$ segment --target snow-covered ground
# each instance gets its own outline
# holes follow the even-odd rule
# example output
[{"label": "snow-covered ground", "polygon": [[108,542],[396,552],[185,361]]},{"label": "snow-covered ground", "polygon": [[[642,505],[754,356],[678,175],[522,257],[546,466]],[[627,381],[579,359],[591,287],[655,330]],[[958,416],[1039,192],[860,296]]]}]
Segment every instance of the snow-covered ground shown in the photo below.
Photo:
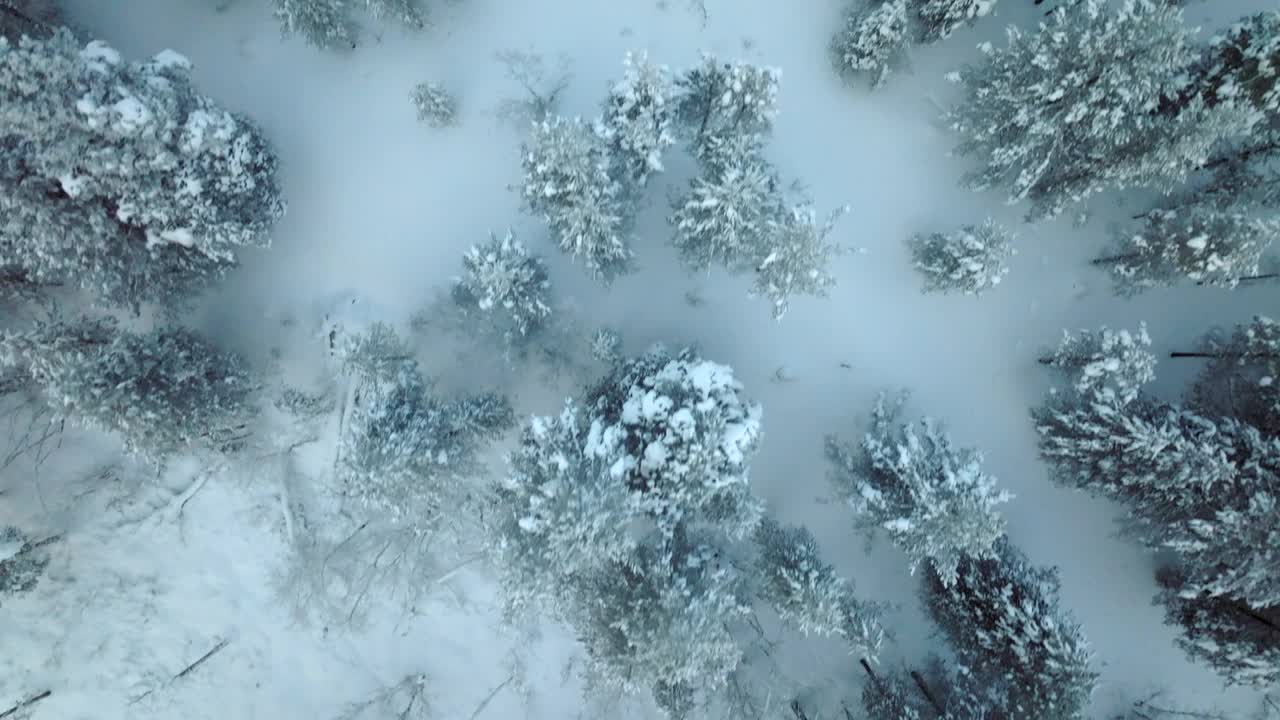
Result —
[{"label": "snow-covered ground", "polygon": [[[704,356],[730,366],[764,410],[764,439],[752,471],[754,485],[782,520],[806,522],[864,598],[905,603],[887,622],[899,635],[887,661],[919,657],[931,645],[901,553],[879,542],[868,553],[847,509],[830,501],[822,438],[860,433],[876,392],[905,387],[913,391],[909,411],[942,419],[959,443],[983,450],[989,471],[1017,495],[1005,508],[1011,536],[1035,563],[1060,567],[1063,600],[1091,641],[1103,683],[1094,702],[1097,717],[1147,689],[1166,688],[1170,699],[1225,711],[1253,709],[1260,698],[1250,690],[1225,690],[1218,675],[1185,659],[1152,603],[1154,558],[1113,535],[1115,507],[1055,488],[1037,457],[1028,412],[1052,382],[1034,358],[1066,328],[1147,324],[1157,352],[1186,347],[1206,329],[1275,309],[1274,289],[1152,291],[1128,302],[1112,296],[1107,278],[1086,262],[1104,241],[1106,220],[1126,213],[1112,195],[1095,200],[1090,224],[1020,224],[1022,209],[957,187],[965,163],[946,156],[954,141],[935,119],[955,91],[941,77],[1009,22],[1029,22],[1039,11],[1023,0],[1004,0],[1001,16],[914,55],[913,68],[874,93],[840,84],[825,53],[844,1],[706,0],[707,22],[683,0],[465,0],[435,4],[432,27],[422,34],[374,27],[353,53],[324,53],[281,37],[264,0],[237,0],[221,12],[211,0],[67,0],[67,12],[78,28],[136,60],[172,47],[192,60],[199,89],[260,125],[282,159],[281,181],[290,206],[269,250],[254,251],[191,320],[219,341],[299,383],[315,378],[325,354],[319,336],[323,313],[344,305],[351,322],[382,320],[403,326],[459,274],[463,250],[508,227],[549,260],[556,294],[585,325],[618,327],[630,352],[656,341],[699,344]],[[72,433],[38,477],[15,465],[1,479],[0,520],[65,536],[40,587],[0,605],[0,711],[33,692],[49,689],[34,718],[326,718],[408,673],[426,673],[428,697],[442,717],[505,718],[618,717],[623,709],[585,708],[566,664],[573,649],[563,631],[548,626],[536,641],[500,633],[493,587],[479,564],[446,578],[408,618],[386,609],[355,630],[301,621],[279,589],[288,544],[280,510],[280,473],[309,471],[278,456],[204,468],[175,465],[159,478],[117,459],[104,439]],[[847,202],[853,208],[835,230],[839,243],[859,251],[840,258],[830,299],[799,299],[781,322],[771,320],[767,301],[746,299],[746,280],[684,273],[668,243],[666,194],[684,184],[692,165],[675,152],[636,228],[639,271],[604,290],[551,247],[540,222],[521,213],[515,191],[523,129],[496,117],[503,101],[523,93],[495,56],[506,49],[540,53],[552,78],[562,57],[572,77],[559,111],[590,117],[632,48],[674,68],[693,64],[702,50],[782,67],[781,114],[767,152],[784,177],[803,180],[821,213]],[[1017,252],[1006,280],[981,298],[922,294],[903,240],[916,232],[947,231],[990,215],[1018,230]],[[555,413],[570,384],[474,372],[419,336],[426,368],[448,387],[499,387],[514,394],[520,415]],[[437,130],[417,121],[408,93],[424,79],[440,82],[459,96],[459,125]],[[1192,5],[1188,17],[1209,27],[1269,4],[1264,0]],[[1157,368],[1160,390],[1175,398],[1194,369],[1167,361]],[[856,677],[856,658],[830,653],[832,676]],[[229,643],[188,676],[173,676],[225,639]]]}]

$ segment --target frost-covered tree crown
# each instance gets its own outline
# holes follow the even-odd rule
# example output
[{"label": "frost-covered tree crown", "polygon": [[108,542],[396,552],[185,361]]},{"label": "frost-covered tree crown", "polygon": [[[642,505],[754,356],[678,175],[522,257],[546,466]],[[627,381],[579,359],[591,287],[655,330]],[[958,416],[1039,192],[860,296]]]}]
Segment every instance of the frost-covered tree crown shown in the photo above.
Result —
[{"label": "frost-covered tree crown", "polygon": [[884,631],[880,623],[881,608],[857,599],[849,582],[836,574],[832,566],[822,560],[817,543],[811,532],[802,526],[785,527],[766,517],[757,527],[755,539],[759,552],[755,565],[761,586],[759,595],[776,610],[782,620],[806,635],[839,636],[861,657],[876,657],[884,639]]},{"label": "frost-covered tree crown", "polygon": [[430,385],[401,341],[389,327],[378,323],[350,342],[346,354],[346,367],[358,379],[341,440],[339,474],[345,493],[385,519],[422,530],[439,522],[439,515],[458,499],[462,485],[478,471],[480,451],[514,424],[513,410],[505,397],[490,393],[453,400],[442,400],[432,395]]},{"label": "frost-covered tree crown", "polygon": [[1055,216],[1069,204],[1106,189],[1140,186],[1168,189],[1204,163],[1217,143],[1249,130],[1258,116],[1233,104],[1208,105],[1201,97],[1192,96],[1171,112],[1166,112],[1170,99],[1183,96],[1188,87],[1188,71],[1199,59],[1193,35],[1177,7],[1160,0],[1086,0],[1057,7],[1037,32],[1010,28],[1006,48],[988,47],[986,60],[954,75],[966,88],[967,98],[947,114],[948,120],[962,139],[957,152],[977,156],[985,165],[967,179],[974,189],[1006,188],[1011,201],[1030,199],[1032,217]]},{"label": "frost-covered tree crown", "polygon": [[701,63],[683,73],[676,81],[678,92],[676,118],[683,133],[696,149],[709,138],[739,135],[767,134],[771,129],[777,113],[777,95],[781,72],[778,68],[758,66],[743,62],[723,63],[710,54],[704,54]]},{"label": "frost-covered tree crown", "polygon": [[755,136],[736,135],[728,138],[711,138],[703,155],[703,173],[692,180],[686,194],[678,200],[669,221],[676,231],[673,242],[685,267],[699,271],[707,271],[714,265],[721,265],[735,272],[752,271],[768,253],[770,224],[785,214],[777,173],[760,155],[759,139]]},{"label": "frost-covered tree crown", "polygon": [[1198,355],[1206,356],[1207,361],[1192,390],[1191,403],[1207,415],[1233,416],[1271,435],[1280,436],[1280,323],[1267,316],[1260,315],[1236,327],[1228,334],[1216,332],[1209,334],[1202,343]]},{"label": "frost-covered tree crown", "polygon": [[33,542],[18,528],[7,526],[0,528],[0,598],[7,594],[27,592],[35,588],[41,575],[49,562],[48,554],[41,549],[42,542]]},{"label": "frost-covered tree crown", "polygon": [[841,75],[869,75],[872,87],[879,87],[885,82],[895,66],[901,62],[906,55],[912,34],[908,0],[889,0],[876,6],[860,2],[852,3],[844,18],[844,25],[831,40],[832,62]]},{"label": "frost-covered tree crown", "polygon": [[1123,405],[1136,399],[1142,387],[1154,379],[1155,356],[1149,350],[1151,343],[1145,324],[1140,324],[1136,331],[1114,330],[1104,327],[1097,330],[1082,330],[1074,334],[1064,331],[1062,340],[1052,354],[1041,359],[1041,363],[1063,370],[1071,380],[1074,390],[1082,396],[1100,398]]},{"label": "frost-covered tree crown", "polygon": [[592,410],[590,437],[602,449],[618,455],[612,470],[631,491],[638,510],[651,517],[665,536],[673,536],[680,525],[703,524],[722,530],[733,538],[747,537],[759,519],[760,507],[748,487],[748,459],[754,454],[760,433],[761,407],[742,398],[731,368],[699,358],[688,349],[672,356],[660,348],[621,364],[587,393],[583,403]]},{"label": "frost-covered tree crown", "polygon": [[1084,720],[1098,675],[1089,668],[1092,654],[1080,629],[1058,606],[1058,582],[1056,571],[1032,566],[1017,549],[1002,538],[995,546],[993,555],[979,559],[962,556],[954,583],[945,583],[932,571],[925,576],[924,600],[929,612],[951,644],[961,665],[991,704],[1015,711],[1010,717],[1043,720]]},{"label": "frost-covered tree crown", "polygon": [[24,36],[43,38],[53,34],[62,23],[57,3],[53,0],[0,0],[0,36],[15,44]]},{"label": "frost-covered tree crown", "polygon": [[916,235],[909,241],[914,266],[926,277],[925,292],[957,290],[965,294],[977,295],[998,285],[1004,275],[1008,273],[1007,258],[1016,252],[1012,246],[1013,234],[989,219],[980,226],[967,225],[949,234]]},{"label": "frost-covered tree crown", "polygon": [[247,120],[219,108],[191,86],[188,60],[169,50],[144,63],[125,63],[116,51],[97,41],[80,48],[65,29],[45,41],[23,40],[16,48],[0,41],[0,199],[0,245],[7,265],[19,267],[35,282],[77,284],[97,292],[105,302],[132,307],[147,301],[175,303],[234,265],[236,248],[260,243],[284,210],[276,184],[276,160],[260,133]]},{"label": "frost-covered tree crown", "polygon": [[251,397],[258,388],[239,357],[221,351],[190,331],[178,328],[164,328],[141,334],[122,331],[110,320],[81,318],[69,321],[40,322],[31,331],[7,333],[0,341],[0,364],[20,370],[38,388],[52,409],[76,423],[121,435],[126,449],[157,463],[174,454],[195,449],[229,450],[247,435],[247,426],[258,410]]},{"label": "frost-covered tree crown", "polygon": [[350,13],[352,8],[365,9],[374,19],[384,19],[397,22],[412,30],[423,30],[427,25],[427,14],[419,0],[273,0],[274,6],[273,14],[280,24],[283,36],[300,35],[308,44],[321,49],[350,49],[356,46],[359,33]]},{"label": "frost-covered tree crown", "polygon": [[1171,286],[1187,280],[1206,285],[1233,288],[1244,279],[1258,274],[1263,256],[1280,232],[1280,223],[1273,219],[1258,219],[1245,207],[1218,208],[1206,203],[1193,203],[1170,209],[1155,208],[1147,212],[1140,232],[1118,234],[1109,253],[1093,262],[1107,268],[1115,281],[1117,292],[1123,295],[1133,295],[1152,287]]},{"label": "frost-covered tree crown", "polygon": [[774,319],[781,319],[789,309],[792,297],[799,295],[825,297],[835,282],[829,267],[831,261],[840,251],[829,239],[837,220],[848,211],[847,207],[837,210],[821,221],[812,205],[802,204],[793,207],[779,217],[767,220],[767,243],[761,251],[755,270],[754,293],[772,302]]},{"label": "frost-covered tree crown", "polygon": [[519,449],[510,458],[511,472],[495,490],[496,506],[491,516],[508,602],[516,608],[547,604],[570,623],[586,644],[591,675],[604,684],[630,691],[649,689],[670,702],[721,687],[743,653],[731,625],[750,608],[747,568],[738,567],[727,548],[752,536],[761,514],[761,504],[747,486],[747,465],[759,435],[760,408],[744,399],[730,369],[684,351],[673,355],[657,347],[643,356],[622,360],[578,402],[570,402],[557,418],[535,418],[525,429]]},{"label": "frost-covered tree crown", "polygon": [[549,291],[550,286],[545,265],[541,259],[531,254],[509,229],[501,238],[495,235],[484,245],[472,246],[463,257],[464,274],[456,283],[454,297],[462,304],[472,306],[495,322],[509,342],[515,342],[536,332],[551,315]]},{"label": "frost-covered tree crown", "polygon": [[1012,498],[1010,493],[996,489],[996,480],[982,471],[982,455],[974,450],[957,448],[932,419],[921,421],[919,431],[911,424],[898,424],[897,417],[905,395],[890,405],[882,394],[873,408],[870,426],[859,446],[851,448],[832,437],[827,439],[827,456],[833,465],[832,480],[846,496],[846,501],[858,516],[858,525],[869,531],[884,531],[908,556],[913,574],[922,564],[930,564],[942,583],[954,583],[962,557],[991,558],[995,542],[1003,535],[1005,524],[996,507]]},{"label": "frost-covered tree crown", "polygon": [[666,67],[649,62],[646,54],[638,56],[628,53],[624,59],[625,76],[610,89],[597,130],[607,145],[609,153],[616,167],[614,174],[617,179],[630,185],[643,187],[651,174],[662,172],[664,168],[662,157],[665,150],[675,143],[673,123],[675,88],[671,73]]},{"label": "frost-covered tree crown", "polygon": [[455,124],[457,119],[457,102],[453,95],[437,82],[426,81],[416,85],[410,95],[410,99],[418,114],[418,119],[438,128],[447,127]]},{"label": "frost-covered tree crown", "polygon": [[561,249],[575,259],[581,258],[589,271],[596,277],[607,283],[630,269],[633,254],[628,245],[629,212],[623,201],[623,188],[610,174],[610,162],[604,143],[593,130],[579,120],[553,119],[536,124],[524,148],[523,166],[524,176],[522,192],[528,211],[544,217],[550,227],[553,239]]}]

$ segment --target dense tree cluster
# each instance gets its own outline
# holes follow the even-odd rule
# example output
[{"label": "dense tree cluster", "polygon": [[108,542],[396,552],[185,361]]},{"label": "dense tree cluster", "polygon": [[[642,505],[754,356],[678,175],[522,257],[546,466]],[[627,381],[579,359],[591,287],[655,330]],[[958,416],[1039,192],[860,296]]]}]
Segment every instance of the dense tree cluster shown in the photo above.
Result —
[{"label": "dense tree cluster", "polygon": [[649,690],[670,715],[680,717],[715,698],[742,661],[746,645],[743,630],[757,599],[774,607],[784,620],[804,632],[841,636],[862,654],[873,656],[882,638],[876,607],[856,600],[849,585],[818,557],[816,545],[807,531],[762,521],[763,504],[750,491],[746,472],[760,435],[760,406],[745,400],[730,368],[702,359],[688,349],[673,355],[659,348],[614,364],[612,371],[557,416],[536,418],[525,428],[519,449],[510,457],[511,473],[496,489],[493,529],[509,609],[548,608],[572,625],[588,652],[590,675],[604,684],[630,692]]},{"label": "dense tree cluster", "polygon": [[525,209],[546,219],[555,242],[574,259],[581,257],[593,275],[607,283],[634,268],[629,236],[633,216],[650,177],[664,169],[663,154],[681,138],[701,169],[684,194],[674,200],[670,223],[676,231],[672,242],[687,268],[702,271],[718,265],[736,273],[753,273],[755,293],[771,300],[775,317],[783,316],[794,294],[824,295],[834,281],[827,268],[837,248],[828,238],[839,212],[820,222],[809,202],[787,203],[778,174],[763,154],[764,142],[776,116],[780,70],[743,62],[725,63],[708,54],[694,67],[674,75],[666,68],[629,54],[625,60],[625,77],[611,88],[601,116],[593,124],[553,117],[536,124],[523,152]]},{"label": "dense tree cluster", "polygon": [[[1126,336],[1104,331],[1064,343],[1053,364],[1068,369],[1075,383],[1072,391],[1056,394],[1034,414],[1042,456],[1052,465],[1056,482],[1117,500],[1129,508],[1128,531],[1150,547],[1175,551],[1177,563],[1161,572],[1162,598],[1170,622],[1181,627],[1180,645],[1190,654],[1211,663],[1232,682],[1264,685],[1280,678],[1280,632],[1275,624],[1280,612],[1280,556],[1276,552],[1275,499],[1280,492],[1280,403],[1272,381],[1280,367],[1280,333],[1271,319],[1258,317],[1225,340],[1210,337],[1202,351],[1174,355],[1205,357],[1209,362],[1183,406],[1164,403],[1144,393],[1141,385],[1152,378],[1153,357],[1132,342],[1105,342]],[[1091,345],[1093,358],[1085,362],[1067,361],[1075,349]]]}]

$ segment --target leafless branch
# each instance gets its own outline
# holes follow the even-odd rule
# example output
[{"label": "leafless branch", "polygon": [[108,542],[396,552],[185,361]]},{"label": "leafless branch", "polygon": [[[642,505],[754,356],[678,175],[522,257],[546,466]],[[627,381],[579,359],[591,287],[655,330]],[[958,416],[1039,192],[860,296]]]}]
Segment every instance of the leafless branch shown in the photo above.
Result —
[{"label": "leafless branch", "polygon": [[20,702],[1,713],[0,714],[0,720],[16,715],[20,711],[25,709],[50,696],[53,692],[49,690],[44,690]]}]

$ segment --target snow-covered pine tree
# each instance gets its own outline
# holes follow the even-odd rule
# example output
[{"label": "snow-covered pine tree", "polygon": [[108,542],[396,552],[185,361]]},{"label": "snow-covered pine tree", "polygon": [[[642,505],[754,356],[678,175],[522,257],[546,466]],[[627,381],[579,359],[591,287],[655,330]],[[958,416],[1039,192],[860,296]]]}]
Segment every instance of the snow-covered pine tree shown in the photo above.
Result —
[{"label": "snow-covered pine tree", "polygon": [[359,33],[357,24],[350,17],[350,9],[354,6],[366,10],[374,19],[395,21],[412,30],[423,30],[428,24],[427,13],[420,0],[272,0],[274,5],[273,14],[280,23],[282,36],[301,35],[308,44],[320,49],[352,49],[356,47]]},{"label": "snow-covered pine tree", "polygon": [[[1205,662],[1227,678],[1229,683],[1262,687],[1272,686],[1280,680],[1280,604],[1267,607],[1255,607],[1228,596],[1216,596],[1184,587],[1183,577],[1177,569],[1163,571],[1157,576],[1162,588],[1159,599],[1165,606],[1167,623],[1181,629],[1177,643],[1191,658]],[[1274,520],[1268,518],[1267,523],[1274,528]]]},{"label": "snow-covered pine tree", "polygon": [[544,218],[557,245],[575,259],[581,256],[587,269],[598,279],[607,284],[630,269],[633,255],[627,240],[630,212],[623,202],[624,192],[620,184],[611,177],[609,157],[602,140],[580,120],[569,120],[557,117],[534,125],[532,133],[523,150],[524,179],[522,193],[527,210]]},{"label": "snow-covered pine tree", "polygon": [[376,19],[381,20],[385,19],[397,22],[412,30],[421,30],[427,27],[427,15],[419,0],[355,0],[361,5]]},{"label": "snow-covered pine tree", "polygon": [[300,35],[309,44],[320,49],[349,49],[355,47],[357,36],[357,28],[348,15],[346,0],[273,0],[274,6],[273,14],[281,25],[282,36]]},{"label": "snow-covered pine tree", "polygon": [[916,34],[920,42],[933,43],[946,38],[957,29],[974,23],[977,19],[990,14],[999,0],[913,0],[913,12],[918,23]]},{"label": "snow-covered pine tree", "polygon": [[[1269,682],[1280,675],[1280,628],[1266,623],[1280,605],[1280,535],[1274,520],[1280,495],[1280,435],[1263,427],[1274,416],[1274,394],[1266,399],[1268,384],[1257,382],[1274,371],[1280,334],[1270,322],[1259,318],[1213,352],[1174,354],[1207,356],[1222,364],[1201,376],[1192,403],[1206,414],[1154,402],[1137,391],[1153,362],[1146,350],[1130,342],[1107,344],[1105,333],[1065,341],[1059,364],[1083,375],[1075,392],[1052,396],[1046,405],[1033,411],[1043,457],[1052,464],[1054,481],[1123,502],[1129,510],[1128,529],[1150,548],[1176,552],[1176,564],[1161,576],[1168,622],[1182,626],[1181,644],[1192,657],[1204,659],[1235,683]],[[1260,392],[1233,392],[1238,380],[1239,387],[1255,386]],[[1099,391],[1098,377],[1110,377]]]},{"label": "snow-covered pine tree", "polygon": [[376,323],[369,332],[354,339],[347,355],[349,372],[355,374],[357,386],[340,441],[339,477],[343,492],[386,520],[423,530],[433,527],[440,519],[440,513],[456,507],[465,492],[464,484],[476,474],[481,450],[515,424],[512,408],[504,397],[490,393],[449,401],[431,396],[429,384],[390,328]]},{"label": "snow-covered pine tree", "polygon": [[1122,406],[1112,399],[1058,394],[1032,413],[1039,439],[1039,453],[1050,465],[1054,482],[1126,503],[1130,510],[1129,530],[1151,545],[1159,545],[1167,535],[1169,524],[1185,520],[1213,506],[1212,495],[1229,493],[1236,484],[1238,469],[1231,458],[1232,444],[1223,434],[1230,427],[1188,411],[1139,398]]},{"label": "snow-covered pine tree", "polygon": [[619,332],[611,328],[601,327],[593,334],[590,345],[590,351],[593,358],[608,365],[612,365],[621,359],[622,338]]},{"label": "snow-covered pine tree", "polygon": [[1210,104],[1223,103],[1246,104],[1269,116],[1280,115],[1280,11],[1272,10],[1245,17],[1212,40],[1209,46],[1206,60],[1198,66],[1197,89],[1206,96]]},{"label": "snow-covered pine tree", "polygon": [[579,578],[574,591],[578,598],[569,613],[570,621],[587,649],[587,675],[605,687],[629,693],[651,690],[670,717],[687,717],[689,710],[724,685],[727,677],[741,662],[743,648],[732,632],[733,624],[751,613],[745,577],[711,540],[695,532],[683,537],[672,549],[641,544],[624,562],[606,563]]},{"label": "snow-covered pine tree", "polygon": [[1059,608],[1057,571],[1035,567],[1004,537],[995,544],[993,556],[978,559],[962,555],[954,582],[947,583],[934,571],[926,572],[923,595],[926,608],[949,642],[960,665],[983,695],[1009,711],[1011,720],[1084,720],[1098,675],[1090,669],[1091,654],[1080,628]]},{"label": "snow-covered pine tree", "polygon": [[604,140],[615,168],[613,176],[629,188],[642,188],[651,174],[663,171],[662,153],[674,143],[673,124],[675,85],[667,67],[650,63],[646,54],[636,56],[628,52],[624,60],[624,77],[611,88],[605,103],[603,115],[597,126],[597,131]]},{"label": "snow-covered pine tree", "polygon": [[747,488],[747,464],[758,439],[760,409],[742,398],[731,370],[685,351],[673,354],[658,347],[643,355],[615,362],[609,374],[556,418],[535,418],[525,431],[506,480],[495,488],[493,511],[487,512],[509,606],[518,609],[541,605],[568,621],[587,647],[589,674],[597,683],[631,692],[648,688],[673,717],[706,700],[709,693],[723,686],[744,652],[737,622],[751,607],[750,569],[736,565],[761,516],[761,503]]},{"label": "snow-covered pine tree", "polygon": [[454,300],[465,308],[473,308],[487,318],[503,336],[508,344],[518,343],[538,331],[551,315],[549,292],[550,286],[545,265],[541,259],[531,254],[509,229],[502,238],[492,234],[489,242],[481,246],[472,246],[463,257],[464,275],[456,281],[453,293]]},{"label": "snow-covered pine tree", "polygon": [[988,218],[981,226],[967,225],[952,233],[945,234],[915,235],[909,242],[915,267],[926,277],[925,292],[957,290],[965,294],[979,295],[984,291],[995,287],[1009,270],[1005,260],[1016,252],[1012,246],[1013,234]]},{"label": "snow-covered pine tree", "polygon": [[705,52],[701,62],[677,77],[675,118],[679,129],[688,140],[696,157],[700,156],[709,138],[725,138],[735,135],[768,135],[777,112],[777,93],[782,71],[776,68],[753,65],[745,62],[723,63]]},{"label": "snow-covered pine tree", "polygon": [[1199,97],[1210,107],[1222,105],[1259,113],[1260,120],[1246,136],[1221,144],[1203,167],[1212,173],[1207,181],[1190,188],[1172,209],[1191,204],[1210,203],[1221,209],[1237,209],[1246,213],[1259,206],[1273,209],[1280,205],[1280,177],[1272,170],[1274,161],[1280,157],[1280,50],[1280,12],[1269,11],[1244,18],[1211,41],[1203,59],[1193,70],[1194,83],[1180,100]]},{"label": "snow-covered pine tree", "polygon": [[1157,360],[1149,349],[1151,341],[1143,322],[1134,333],[1123,329],[1114,331],[1104,326],[1098,330],[1081,330],[1074,334],[1064,331],[1062,340],[1052,354],[1041,358],[1039,362],[1063,371],[1071,381],[1075,392],[1086,398],[1099,397],[1123,406],[1137,398],[1142,387],[1155,379],[1154,368]]},{"label": "snow-covered pine tree", "polygon": [[702,174],[692,179],[687,193],[674,201],[674,211],[668,221],[676,229],[672,243],[678,250],[683,264],[691,270],[706,271],[713,265],[723,265],[732,272],[753,271],[765,255],[770,224],[783,218],[786,213],[776,171],[761,155],[760,138],[748,135],[732,135],[727,137],[708,138],[702,157]]},{"label": "snow-covered pine tree", "polygon": [[1172,353],[1173,358],[1206,358],[1208,362],[1192,388],[1191,403],[1206,415],[1235,417],[1271,435],[1280,436],[1280,323],[1266,316],[1256,316],[1247,323],[1239,325],[1226,338],[1216,332],[1208,334],[1197,351]]},{"label": "snow-covered pine tree", "polygon": [[136,308],[149,300],[175,305],[235,264],[236,249],[260,242],[285,209],[276,186],[276,160],[260,133],[244,118],[222,110],[195,90],[188,75],[189,61],[169,50],[144,63],[124,63],[118,52],[97,41],[81,48],[65,29],[44,41],[23,40],[16,48],[0,42],[0,182],[0,251],[5,265],[22,270],[33,282],[77,284],[97,292],[104,302]]},{"label": "snow-covered pine tree", "polygon": [[982,471],[982,456],[977,450],[958,448],[932,419],[923,419],[919,433],[913,425],[897,422],[904,396],[889,404],[882,393],[872,411],[871,424],[858,447],[850,446],[828,436],[825,450],[832,467],[831,479],[857,515],[858,526],[872,533],[881,530],[908,555],[912,574],[923,564],[931,564],[941,583],[952,584],[962,557],[980,559],[994,557],[994,543],[1003,536],[1005,524],[996,507],[1012,498],[1010,493],[996,489],[996,480]]},{"label": "snow-covered pine tree", "polygon": [[962,139],[956,152],[980,157],[985,167],[967,177],[967,185],[978,190],[1006,187],[1011,201],[1031,199],[1030,218],[1055,216],[1072,203],[1109,188],[1143,186],[1166,190],[1203,165],[1219,142],[1249,131],[1258,118],[1255,112],[1227,103],[1211,106],[1194,94],[1172,112],[1164,112],[1168,100],[1188,89],[1189,69],[1199,59],[1192,29],[1185,24],[1179,9],[1159,0],[1125,0],[1117,5],[1105,0],[1086,0],[1053,9],[1047,22],[1035,33],[1009,28],[1007,48],[988,48],[986,61],[952,75],[966,87],[968,97],[947,114],[947,120]]},{"label": "snow-covered pine tree", "polygon": [[412,103],[417,110],[419,120],[426,122],[433,127],[439,128],[451,126],[456,123],[457,109],[457,103],[454,97],[439,83],[428,81],[417,84],[411,93],[410,98]]},{"label": "snow-covered pine tree", "polygon": [[664,538],[673,538],[681,528],[701,527],[714,529],[731,539],[746,539],[757,525],[762,507],[748,487],[748,459],[755,451],[760,431],[761,407],[744,399],[731,368],[702,359],[689,349],[672,354],[660,347],[615,366],[609,374],[587,391],[582,404],[590,410],[593,433],[619,447],[618,465],[612,469],[632,492],[637,512],[649,516]]},{"label": "snow-covered pine tree", "polygon": [[1280,232],[1280,220],[1255,218],[1244,206],[1221,208],[1205,203],[1193,203],[1170,209],[1156,208],[1146,212],[1141,231],[1118,233],[1111,249],[1092,263],[1105,267],[1113,277],[1117,292],[1123,295],[1133,295],[1153,287],[1172,286],[1189,279],[1203,285],[1233,288],[1242,281],[1258,276],[1263,255]]},{"label": "snow-covered pine tree", "polygon": [[48,554],[41,549],[49,540],[33,542],[17,527],[0,527],[0,596],[30,591],[36,586],[49,561]]},{"label": "snow-covered pine tree", "polygon": [[875,6],[860,1],[851,3],[845,15],[843,28],[832,37],[830,48],[833,64],[839,74],[847,77],[869,75],[872,88],[881,86],[896,66],[903,62],[908,52],[912,33],[912,28],[908,0],[887,0]]},{"label": "snow-covered pine tree", "polygon": [[0,0],[0,37],[5,38],[15,46],[24,35],[36,38],[47,38],[62,24],[57,4],[52,0]]},{"label": "snow-covered pine tree", "polygon": [[563,609],[567,600],[562,596],[565,578],[579,578],[604,562],[620,562],[630,555],[639,541],[626,533],[626,521],[634,511],[626,493],[610,470],[612,448],[601,445],[598,434],[592,435],[579,407],[569,402],[559,416],[533,418],[523,431],[519,447],[507,458],[510,468],[504,480],[495,486],[495,511],[488,514],[503,580],[504,598],[508,614],[542,606]]},{"label": "snow-covered pine tree", "polygon": [[0,364],[20,371],[37,388],[54,411],[80,425],[121,435],[126,449],[158,464],[175,453],[198,449],[227,451],[238,447],[248,433],[248,424],[258,411],[251,397],[257,386],[238,356],[221,351],[187,329],[163,328],[140,334],[123,331],[110,319],[80,318],[68,321],[39,322],[29,331],[6,333],[0,340]]},{"label": "snow-covered pine tree", "polygon": [[803,204],[794,206],[777,218],[771,218],[766,221],[765,240],[757,255],[753,293],[771,300],[774,319],[781,319],[788,310],[791,298],[796,295],[809,295],[824,298],[836,281],[829,271],[830,260],[840,251],[828,239],[838,219],[848,211],[847,207],[836,210],[820,223],[816,211],[811,205]]},{"label": "snow-covered pine tree", "polygon": [[882,608],[855,598],[850,582],[836,574],[833,567],[823,561],[816,541],[811,532],[803,526],[785,527],[766,517],[756,529],[755,540],[757,547],[756,572],[760,586],[758,595],[772,606],[784,622],[806,635],[837,636],[844,640],[859,657],[876,657],[884,638],[884,631],[880,621]]}]

